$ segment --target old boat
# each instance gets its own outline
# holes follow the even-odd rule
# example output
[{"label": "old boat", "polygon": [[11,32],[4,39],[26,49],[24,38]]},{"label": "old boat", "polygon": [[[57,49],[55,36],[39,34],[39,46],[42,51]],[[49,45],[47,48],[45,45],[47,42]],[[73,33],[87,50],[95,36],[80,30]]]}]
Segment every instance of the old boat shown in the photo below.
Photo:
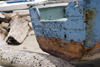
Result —
[{"label": "old boat", "polygon": [[31,4],[40,3],[45,1],[47,0],[14,0],[12,1],[0,1],[0,12],[5,11],[12,11],[17,10],[28,9],[28,8],[27,4]]},{"label": "old boat", "polygon": [[[32,23],[34,31],[35,31],[36,38],[38,43],[39,43],[40,48],[44,51],[54,56],[61,58],[65,60],[72,60],[70,61],[77,60],[82,60],[80,61],[87,60],[91,60],[95,59],[100,58],[99,53],[100,55],[100,31],[99,27],[100,23],[100,1],[98,0],[78,0],[80,1],[75,2],[77,1],[68,2],[70,3],[66,6],[66,8],[59,6],[49,7],[41,9],[38,9],[38,8],[31,5],[29,9]],[[45,3],[44,5],[46,5]]]}]

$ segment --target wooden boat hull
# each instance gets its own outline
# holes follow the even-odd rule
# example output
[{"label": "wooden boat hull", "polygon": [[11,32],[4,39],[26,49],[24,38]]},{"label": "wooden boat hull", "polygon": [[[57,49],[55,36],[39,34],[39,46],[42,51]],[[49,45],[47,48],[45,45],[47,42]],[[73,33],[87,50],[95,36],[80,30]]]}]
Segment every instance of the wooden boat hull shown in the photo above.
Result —
[{"label": "wooden boat hull", "polygon": [[27,9],[30,8],[26,5],[29,4],[33,4],[40,3],[45,1],[47,0],[37,0],[30,2],[26,2],[16,3],[12,3],[8,4],[0,5],[0,12],[3,11],[10,11],[23,9]]},{"label": "wooden boat hull", "polygon": [[[98,7],[100,6],[100,1],[98,0],[91,0],[93,1],[87,0],[81,0],[77,2],[74,1],[69,3],[65,10],[65,11],[60,12],[58,13],[59,10],[54,11],[55,14],[53,16],[49,16],[49,18],[54,17],[55,17],[56,14],[56,20],[52,19],[46,19],[46,21],[41,20],[44,18],[43,17],[39,15],[43,11],[39,11],[38,8],[32,7],[29,8],[31,19],[33,27],[33,28],[35,32],[36,37],[41,49],[44,51],[49,53],[50,54],[63,59],[66,60],[91,60],[99,58],[100,46],[99,42],[100,40],[100,34],[99,36],[100,31],[98,27],[99,23],[100,25],[99,19],[98,17],[100,16],[99,13],[100,12]],[[66,18],[67,16],[67,19],[63,19],[58,20],[57,18],[59,18],[59,13],[63,14],[64,13],[65,13],[65,17],[63,15],[63,18]],[[97,56],[99,57],[95,57],[95,55]],[[49,12],[46,13],[49,14]],[[41,17],[42,17],[42,19],[40,19]],[[45,16],[44,20],[46,18]],[[44,16],[46,15],[45,13]],[[55,8],[56,10],[56,7]],[[52,8],[51,9],[52,11]],[[53,11],[52,12],[53,14]],[[48,15],[47,16],[48,18]]]}]

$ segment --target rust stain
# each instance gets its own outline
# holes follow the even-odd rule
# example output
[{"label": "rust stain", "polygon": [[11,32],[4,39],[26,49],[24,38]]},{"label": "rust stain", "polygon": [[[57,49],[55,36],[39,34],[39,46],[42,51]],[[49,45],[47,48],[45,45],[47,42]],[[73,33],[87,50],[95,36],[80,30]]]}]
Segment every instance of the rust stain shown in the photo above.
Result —
[{"label": "rust stain", "polygon": [[61,58],[65,60],[72,60],[70,61],[75,60],[83,60],[81,59],[85,56],[86,57],[87,56],[91,56],[95,54],[100,53],[100,44],[96,42],[94,46],[92,47],[90,47],[84,48],[81,42],[75,42],[72,40],[69,42],[65,42],[58,38],[59,39],[55,38],[51,38],[39,36],[36,37],[41,49],[46,52],[54,56]]},{"label": "rust stain", "polygon": [[41,49],[46,52],[50,53],[50,54],[55,56],[58,57],[59,57],[65,60],[73,60],[80,59],[82,56],[82,52],[83,54],[82,50],[83,51],[82,43],[80,42],[75,42],[72,40],[69,42],[65,42],[60,39],[53,38],[49,38],[40,36],[38,36],[36,37]]},{"label": "rust stain", "polygon": [[[84,10],[84,21],[86,23],[86,36],[87,36],[86,40],[88,44],[91,44],[94,39],[93,34],[94,34],[93,29],[94,28],[96,22],[95,19],[96,19],[96,15],[97,15],[98,11],[96,10],[96,8],[93,8],[91,11],[90,9],[86,9]],[[95,43],[94,46],[91,47],[85,48],[86,51],[84,51],[85,53],[84,55],[86,55],[87,54],[87,56],[91,56],[100,52],[100,44],[98,42]],[[92,40],[91,39],[92,39]],[[87,49],[87,50],[86,50]]]},{"label": "rust stain", "polygon": [[[90,44],[93,42],[91,41],[94,40],[93,35],[93,29],[95,25],[96,21],[95,21],[97,13],[98,13],[96,10],[96,8],[91,9],[93,10],[88,9],[84,9],[84,23],[86,23],[86,29],[85,27],[86,31],[86,38],[87,36],[86,41],[89,45]],[[91,40],[91,39],[92,39],[93,40]]]},{"label": "rust stain", "polygon": [[[92,30],[96,22],[92,20],[96,19],[95,18],[97,13],[96,8],[91,9],[93,10],[86,9],[84,12],[84,21],[86,24],[86,28],[87,32],[86,30],[87,36],[88,34],[89,35],[93,33],[93,30]],[[89,39],[91,39],[91,35],[90,37],[88,36],[88,40]]]},{"label": "rust stain", "polygon": [[100,43],[96,42],[94,46],[92,48],[88,55],[91,56],[95,54],[100,53]]},{"label": "rust stain", "polygon": [[84,12],[84,24],[85,22],[88,26],[90,21],[91,22],[93,20],[97,13],[96,8],[91,9],[93,10],[87,9],[85,9]]},{"label": "rust stain", "polygon": [[[46,52],[54,56],[61,58],[65,60],[81,60],[82,57],[87,56],[91,56],[95,54],[100,53],[100,45],[97,41],[94,46],[90,47],[84,47],[84,45],[82,45],[82,42],[75,42],[72,40],[69,42],[65,42],[59,38],[51,38],[39,36],[36,37],[41,49]],[[93,21],[96,17],[97,12],[96,9],[97,8],[94,8],[91,10],[88,9],[84,11],[84,19],[85,17],[84,21],[86,24],[86,35],[88,35],[86,39],[86,41],[89,45],[92,41],[91,39],[93,39],[92,34],[93,36],[93,28],[96,22],[94,21]]]}]

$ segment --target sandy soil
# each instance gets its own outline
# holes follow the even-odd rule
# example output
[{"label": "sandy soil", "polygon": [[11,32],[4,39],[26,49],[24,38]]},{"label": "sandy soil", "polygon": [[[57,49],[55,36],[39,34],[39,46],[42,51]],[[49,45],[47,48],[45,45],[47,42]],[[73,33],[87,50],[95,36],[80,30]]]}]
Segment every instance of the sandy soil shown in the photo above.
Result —
[{"label": "sandy soil", "polygon": [[[41,53],[48,54],[48,53],[43,52],[39,47],[38,43],[37,42],[34,34],[30,35],[28,35],[23,43],[19,45],[9,45],[9,47],[16,50],[20,50],[29,51]],[[0,67],[4,67],[5,66],[0,66]]]},{"label": "sandy soil", "polygon": [[21,45],[9,45],[12,49],[23,50],[36,52],[48,54],[44,52],[40,49],[35,37],[35,35],[29,35]]},{"label": "sandy soil", "polygon": [[[16,46],[9,45],[12,49],[23,50],[36,52],[48,54],[48,53],[43,52],[39,47],[39,46],[36,40],[35,35],[29,35],[21,45],[16,45],[18,46],[14,45]],[[75,65],[77,67],[100,67],[100,59],[97,59],[95,60],[83,62],[69,62]]]}]

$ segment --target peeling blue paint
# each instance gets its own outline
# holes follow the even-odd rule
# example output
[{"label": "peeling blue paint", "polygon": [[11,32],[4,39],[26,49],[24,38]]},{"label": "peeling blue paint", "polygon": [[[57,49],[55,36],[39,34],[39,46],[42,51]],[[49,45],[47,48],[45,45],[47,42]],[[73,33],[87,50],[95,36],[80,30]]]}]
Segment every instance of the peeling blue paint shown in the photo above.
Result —
[{"label": "peeling blue paint", "polygon": [[[53,20],[47,21],[42,21],[37,17],[39,16],[40,18],[40,12],[39,14],[38,8],[32,7],[30,9],[30,13],[33,26],[34,32],[35,30],[35,35],[38,36],[48,37],[51,38],[49,37],[59,38],[63,40],[64,41],[70,42],[70,40],[73,40],[77,42],[83,42],[81,41],[85,40],[85,34],[84,30],[85,31],[84,27],[83,18],[83,10],[82,6],[83,7],[81,2],[80,0],[77,4],[79,5],[77,6],[76,7],[76,2],[74,1],[72,2],[70,2],[66,9],[66,13],[65,14],[67,18],[65,19],[67,20],[57,21],[51,21]],[[66,37],[66,38],[64,37],[65,35]],[[68,17],[68,21],[67,19]]]},{"label": "peeling blue paint", "polygon": [[[56,20],[55,21],[51,20],[47,21],[42,21],[40,18],[40,13],[38,9],[39,8],[33,7],[31,7],[29,8],[30,12],[31,19],[34,31],[35,31],[35,35],[38,36],[47,37],[52,38],[50,37],[59,38],[66,42],[70,42],[70,40],[74,40],[76,42],[83,42],[85,39],[86,41],[85,45],[88,46],[92,46],[96,43],[94,42],[100,42],[100,28],[99,30],[100,20],[99,22],[100,18],[100,10],[99,5],[100,7],[100,1],[98,0],[79,0],[78,2],[74,1],[70,2],[66,8],[65,14],[66,18],[66,20],[58,20],[60,21]],[[88,16],[85,16],[90,14],[87,12],[91,11],[89,12],[93,11],[94,15],[90,16],[93,18],[86,17]],[[84,19],[85,17],[85,21]]]}]

